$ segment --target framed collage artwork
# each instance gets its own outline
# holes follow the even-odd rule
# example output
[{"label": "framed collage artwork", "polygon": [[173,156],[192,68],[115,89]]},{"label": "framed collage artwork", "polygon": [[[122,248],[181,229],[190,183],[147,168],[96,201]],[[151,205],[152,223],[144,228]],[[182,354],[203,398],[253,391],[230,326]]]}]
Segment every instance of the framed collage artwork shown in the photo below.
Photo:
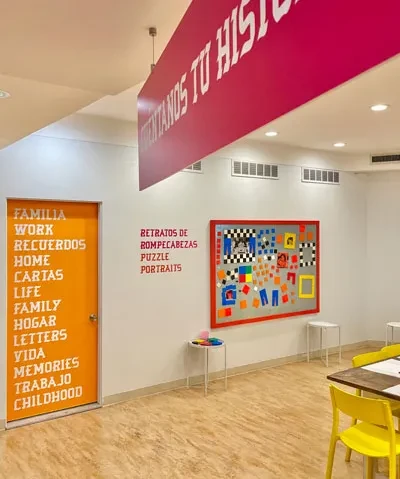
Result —
[{"label": "framed collage artwork", "polygon": [[210,224],[210,276],[211,298],[211,329],[288,317],[318,313],[320,309],[320,291],[319,280],[320,254],[319,221],[304,221],[212,220]]}]

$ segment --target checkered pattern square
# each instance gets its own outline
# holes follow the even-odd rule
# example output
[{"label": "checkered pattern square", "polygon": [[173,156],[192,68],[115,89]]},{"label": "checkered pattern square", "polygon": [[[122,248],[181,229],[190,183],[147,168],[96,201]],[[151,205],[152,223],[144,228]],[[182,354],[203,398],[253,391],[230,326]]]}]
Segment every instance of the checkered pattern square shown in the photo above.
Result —
[{"label": "checkered pattern square", "polygon": [[[299,246],[299,264],[300,268],[302,268],[312,266],[316,266],[316,244],[311,242],[307,243],[300,243]],[[311,256],[311,261],[304,261],[304,250],[310,248],[312,249]]]},{"label": "checkered pattern square", "polygon": [[233,281],[237,280],[239,276],[239,272],[238,268],[236,268],[233,270],[226,271],[226,277],[222,282],[223,285],[226,285],[228,281]]},{"label": "checkered pattern square", "polygon": [[[256,260],[255,252],[253,253],[239,253],[227,255],[223,255],[223,260],[224,264],[241,264],[255,262]],[[256,229],[238,228],[233,229],[228,229],[224,230],[224,235],[226,238],[235,239],[245,238],[247,239],[252,238],[256,238]]]},{"label": "checkered pattern square", "polygon": [[246,238],[255,237],[256,235],[256,231],[255,229],[251,229],[237,228],[238,229],[234,229],[224,230],[224,236],[228,238],[236,238],[234,239],[241,238]]},{"label": "checkered pattern square", "polygon": [[224,255],[224,264],[239,264],[255,262],[256,260],[255,254],[249,253],[239,253],[241,254]]}]

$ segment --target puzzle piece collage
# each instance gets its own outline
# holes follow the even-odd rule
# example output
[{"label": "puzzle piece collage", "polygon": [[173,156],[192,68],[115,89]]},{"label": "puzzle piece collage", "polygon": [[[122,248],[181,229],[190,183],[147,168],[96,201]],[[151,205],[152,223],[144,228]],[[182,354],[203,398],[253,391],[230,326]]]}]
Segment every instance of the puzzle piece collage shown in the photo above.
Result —
[{"label": "puzzle piece collage", "polygon": [[211,327],[218,327],[319,312],[319,280],[318,276],[319,242],[319,222],[294,222],[290,221],[260,222],[236,222],[222,225],[216,221],[211,221],[211,261],[214,266],[211,275]]}]

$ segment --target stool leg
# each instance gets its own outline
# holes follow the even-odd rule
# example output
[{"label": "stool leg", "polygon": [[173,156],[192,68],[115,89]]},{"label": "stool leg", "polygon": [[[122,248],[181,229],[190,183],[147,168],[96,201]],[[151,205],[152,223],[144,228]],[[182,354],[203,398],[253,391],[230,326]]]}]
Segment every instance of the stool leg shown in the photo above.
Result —
[{"label": "stool leg", "polygon": [[186,357],[186,370],[187,378],[186,385],[188,389],[190,386],[190,374],[189,363],[189,359],[190,349],[189,344],[187,344]]},{"label": "stool leg", "polygon": [[323,332],[322,328],[320,328],[320,357],[322,360],[322,336]]},{"label": "stool leg", "polygon": [[309,330],[310,328],[308,324],[307,325],[306,332],[307,348],[307,362],[311,361],[310,360],[310,352],[309,335]]},{"label": "stool leg", "polygon": [[339,365],[341,362],[341,330],[340,325],[338,329],[339,339]]},{"label": "stool leg", "polygon": [[391,341],[391,344],[394,344],[394,329],[392,326],[391,331],[392,329],[391,339],[392,337]]},{"label": "stool leg", "polygon": [[386,346],[388,346],[388,325],[386,325]]},{"label": "stool leg", "polygon": [[226,342],[224,347],[225,357],[225,390],[227,390],[227,357]]},{"label": "stool leg", "polygon": [[209,376],[209,350],[207,347],[207,394],[208,392]]},{"label": "stool leg", "polygon": [[328,367],[328,329],[325,329],[325,333],[326,349],[326,367]]},{"label": "stool leg", "polygon": [[204,383],[204,395],[207,396],[208,384],[208,348],[206,347],[205,346],[204,351],[205,364],[204,367],[205,374]]}]

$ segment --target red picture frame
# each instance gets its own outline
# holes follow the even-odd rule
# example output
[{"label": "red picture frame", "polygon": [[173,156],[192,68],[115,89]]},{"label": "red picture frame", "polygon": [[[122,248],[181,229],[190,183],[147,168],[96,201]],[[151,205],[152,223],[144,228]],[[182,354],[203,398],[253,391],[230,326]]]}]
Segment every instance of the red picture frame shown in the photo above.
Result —
[{"label": "red picture frame", "polygon": [[[216,329],[238,325],[249,324],[283,318],[315,314],[320,313],[320,222],[316,220],[210,220],[210,289],[211,329]],[[241,225],[268,226],[277,225],[299,226],[299,230],[302,225],[311,225],[315,227],[316,235],[315,241],[316,245],[315,288],[316,306],[317,307],[300,311],[284,313],[246,319],[228,321],[221,323],[217,321],[217,266],[216,257],[217,247],[216,243],[217,233],[217,227],[222,225],[235,227]]]}]

